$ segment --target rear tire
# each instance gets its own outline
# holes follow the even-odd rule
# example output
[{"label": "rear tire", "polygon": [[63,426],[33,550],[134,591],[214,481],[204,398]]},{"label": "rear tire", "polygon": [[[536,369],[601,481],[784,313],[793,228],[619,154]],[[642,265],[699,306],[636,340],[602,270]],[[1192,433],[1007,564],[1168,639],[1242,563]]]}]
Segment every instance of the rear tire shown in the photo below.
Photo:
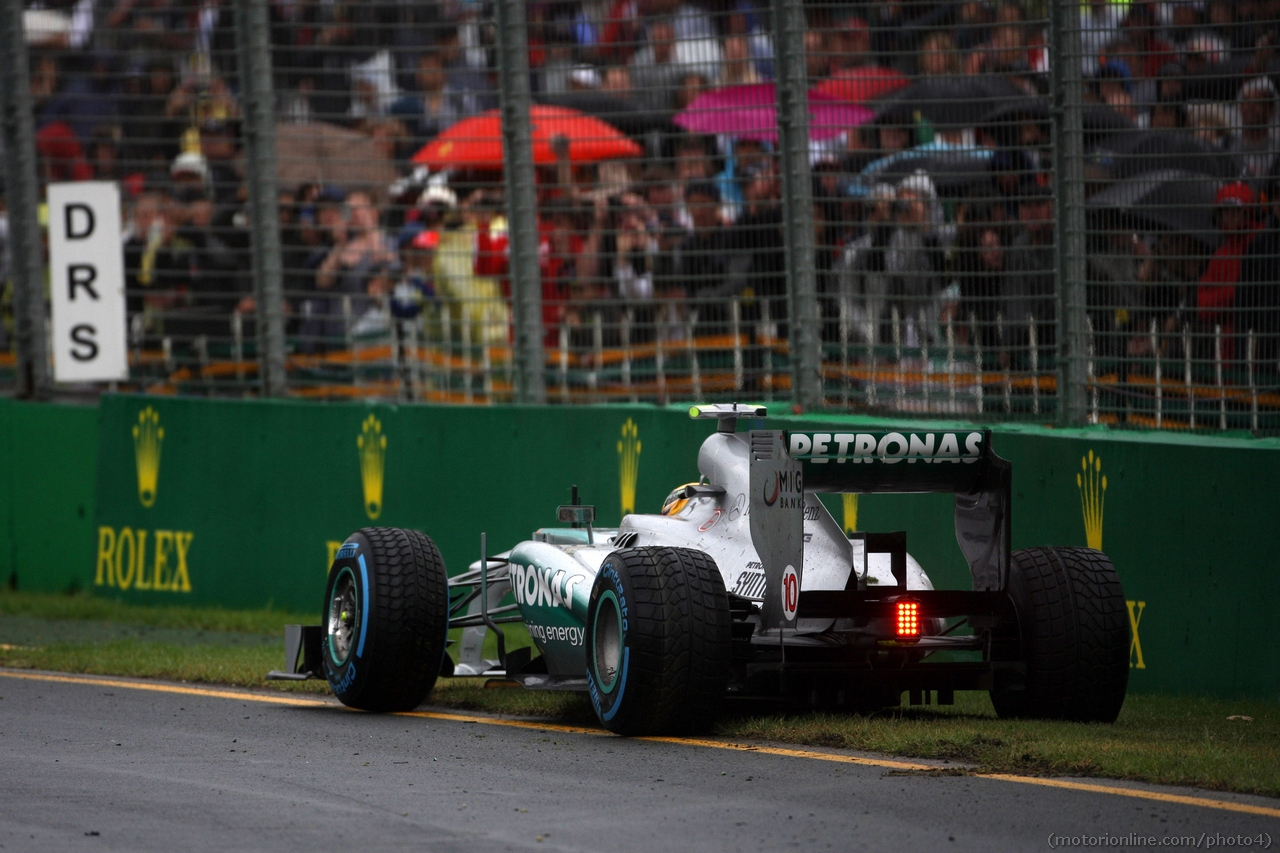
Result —
[{"label": "rear tire", "polygon": [[690,732],[707,729],[713,721],[727,688],[731,655],[731,616],[722,576],[713,559],[698,550],[662,547],[646,547],[615,551],[604,560],[591,591],[586,627],[587,675],[589,694],[602,726],[618,734],[631,735]]},{"label": "rear tire", "polygon": [[1018,628],[1009,630],[1021,648],[1021,658],[1026,667],[1025,687],[1000,682],[989,694],[1000,717],[1029,717],[1095,722],[1114,722],[1125,700],[1129,670],[1129,631],[1124,594],[1115,569],[1105,554],[1090,548],[1030,548],[1012,553],[1008,588],[1017,614]]},{"label": "rear tire", "polygon": [[344,704],[361,710],[386,712],[412,710],[426,698],[442,670],[449,619],[447,575],[440,553],[430,538],[417,531],[394,528],[364,528],[347,539],[330,569],[322,618],[325,629],[322,655],[325,674],[333,691]]}]

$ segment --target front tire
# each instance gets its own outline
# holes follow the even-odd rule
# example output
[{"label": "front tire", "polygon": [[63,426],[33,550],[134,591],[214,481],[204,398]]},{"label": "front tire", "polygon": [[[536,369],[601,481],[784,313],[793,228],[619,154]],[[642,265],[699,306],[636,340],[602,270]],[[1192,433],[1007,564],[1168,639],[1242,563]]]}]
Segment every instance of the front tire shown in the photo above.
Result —
[{"label": "front tire", "polygon": [[586,631],[588,691],[602,726],[618,734],[633,735],[698,731],[710,727],[727,688],[731,655],[731,618],[723,579],[713,559],[698,550],[662,547],[647,547],[615,551],[603,561],[589,598]]},{"label": "front tire", "polygon": [[1129,631],[1124,594],[1115,569],[1105,554],[1088,548],[1028,548],[1012,553],[1008,588],[1017,616],[1018,627],[1005,632],[1021,647],[1021,658],[1026,668],[1024,686],[999,682],[989,694],[999,717],[1030,717],[1091,722],[1115,722],[1126,696],[1129,667]]},{"label": "front tire", "polygon": [[441,671],[446,645],[449,615],[446,567],[432,539],[417,531],[394,528],[365,528],[350,536],[339,550],[329,573],[322,618],[326,629],[322,653],[325,674],[333,691],[344,704],[361,710],[386,712],[410,710],[425,700]]}]

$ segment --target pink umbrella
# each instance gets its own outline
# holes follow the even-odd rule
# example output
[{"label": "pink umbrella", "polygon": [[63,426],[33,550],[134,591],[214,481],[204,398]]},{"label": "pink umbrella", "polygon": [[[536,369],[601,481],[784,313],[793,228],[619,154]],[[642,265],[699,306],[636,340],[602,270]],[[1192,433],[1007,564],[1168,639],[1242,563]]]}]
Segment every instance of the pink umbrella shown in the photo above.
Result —
[{"label": "pink umbrella", "polygon": [[[776,88],[771,82],[727,87],[703,93],[673,118],[675,124],[691,132],[707,134],[724,134],[761,141],[776,141],[778,137],[776,113]],[[873,112],[859,105],[837,101],[816,93],[809,92],[810,138],[816,140],[828,139],[872,119]]]}]

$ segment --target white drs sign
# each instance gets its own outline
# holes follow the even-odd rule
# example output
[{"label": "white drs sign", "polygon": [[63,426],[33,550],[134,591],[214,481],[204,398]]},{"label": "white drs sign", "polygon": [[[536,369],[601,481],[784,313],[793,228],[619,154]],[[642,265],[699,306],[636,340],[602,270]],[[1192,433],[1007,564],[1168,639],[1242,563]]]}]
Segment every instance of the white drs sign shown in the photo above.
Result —
[{"label": "white drs sign", "polygon": [[114,182],[90,182],[51,183],[47,189],[51,275],[52,341],[55,382],[122,380],[128,379],[126,324],[126,305],[119,190]]}]

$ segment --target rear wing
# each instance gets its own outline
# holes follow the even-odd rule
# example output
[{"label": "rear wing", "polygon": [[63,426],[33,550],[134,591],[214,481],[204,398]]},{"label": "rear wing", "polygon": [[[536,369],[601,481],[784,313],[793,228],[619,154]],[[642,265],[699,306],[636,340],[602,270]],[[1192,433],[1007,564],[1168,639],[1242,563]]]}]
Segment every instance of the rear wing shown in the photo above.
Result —
[{"label": "rear wing", "polygon": [[793,571],[802,578],[804,493],[903,493],[948,492],[955,494],[955,536],[971,571],[974,591],[1005,591],[1011,548],[1011,463],[993,453],[990,431],[866,432],[810,432],[767,430],[750,432],[750,529],[767,578],[762,620],[766,627],[791,623],[795,617],[794,599],[784,597],[783,577]]}]

